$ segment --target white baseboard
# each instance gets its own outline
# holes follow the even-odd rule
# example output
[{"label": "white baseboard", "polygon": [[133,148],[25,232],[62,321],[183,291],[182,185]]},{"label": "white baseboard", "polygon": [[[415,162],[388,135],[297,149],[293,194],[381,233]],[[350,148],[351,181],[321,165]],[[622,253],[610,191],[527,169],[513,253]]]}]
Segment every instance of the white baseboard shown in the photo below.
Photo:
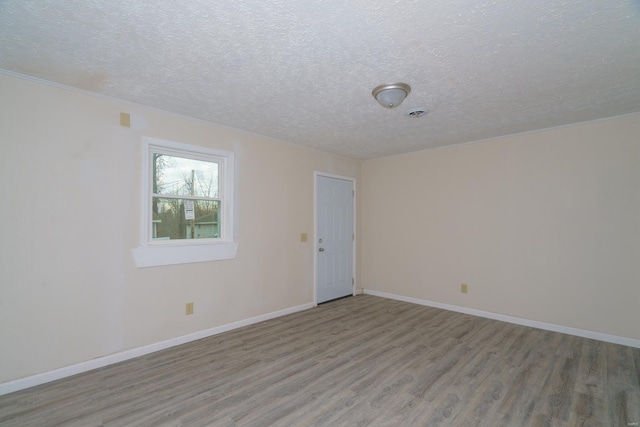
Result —
[{"label": "white baseboard", "polygon": [[224,325],[201,331],[140,347],[94,359],[69,366],[8,382],[0,384],[0,395],[6,394],[67,377],[127,360],[186,343],[222,333],[235,329],[261,322],[314,307],[313,302],[258,316]]},{"label": "white baseboard", "polygon": [[638,348],[640,348],[640,340],[639,340],[575,328],[505,315],[459,306],[447,304],[421,299],[365,289],[364,293],[370,295],[391,299],[447,310],[506,322],[546,330],[612,343]]}]

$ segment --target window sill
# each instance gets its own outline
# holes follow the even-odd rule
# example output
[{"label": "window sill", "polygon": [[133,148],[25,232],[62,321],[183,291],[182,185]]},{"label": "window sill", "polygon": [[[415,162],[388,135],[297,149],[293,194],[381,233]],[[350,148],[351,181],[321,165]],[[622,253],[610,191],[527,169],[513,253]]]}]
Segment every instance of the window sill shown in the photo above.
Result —
[{"label": "window sill", "polygon": [[202,262],[235,259],[238,248],[238,243],[219,243],[215,244],[186,245],[166,246],[142,246],[131,250],[137,267],[147,267],[178,264]]}]

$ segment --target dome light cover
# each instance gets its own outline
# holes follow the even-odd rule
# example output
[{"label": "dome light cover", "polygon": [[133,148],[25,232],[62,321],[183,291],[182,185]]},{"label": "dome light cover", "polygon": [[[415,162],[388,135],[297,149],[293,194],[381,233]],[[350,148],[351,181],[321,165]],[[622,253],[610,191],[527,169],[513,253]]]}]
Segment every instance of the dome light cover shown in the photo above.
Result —
[{"label": "dome light cover", "polygon": [[394,108],[401,104],[411,91],[410,85],[403,83],[394,83],[392,84],[384,84],[376,87],[372,92],[372,94],[377,101],[384,107],[390,109]]}]

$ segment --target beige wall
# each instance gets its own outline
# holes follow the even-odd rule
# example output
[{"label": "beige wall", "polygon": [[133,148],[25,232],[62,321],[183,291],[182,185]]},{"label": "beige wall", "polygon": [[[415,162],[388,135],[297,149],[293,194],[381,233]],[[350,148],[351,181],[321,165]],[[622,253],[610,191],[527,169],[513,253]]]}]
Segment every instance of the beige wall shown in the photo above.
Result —
[{"label": "beige wall", "polygon": [[[261,137],[10,77],[0,74],[0,240],[0,383],[303,304],[313,301],[313,170],[358,178],[360,239],[359,281],[369,289],[632,338],[640,340],[640,158],[640,115],[366,162],[360,162],[269,140]],[[237,202],[239,251],[236,260],[136,269],[129,250],[139,244],[141,135],[235,151],[238,161]],[[132,128],[118,126],[121,111],[131,113]],[[184,303],[195,302],[195,316],[184,316]],[[469,295],[459,294],[460,283],[469,283]],[[299,233],[309,233],[309,243],[299,243]]]},{"label": "beige wall", "polygon": [[[0,383],[264,314],[313,302],[313,174],[315,170],[359,178],[360,162],[269,140],[261,137],[28,81],[0,74],[0,240]],[[136,269],[129,250],[139,245],[141,135],[235,151],[237,159],[237,223],[239,250],[236,260]],[[132,128],[119,127],[119,112],[131,113]],[[184,315],[185,302],[195,302],[195,315]],[[302,232],[309,234],[309,243],[299,243]]]},{"label": "beige wall", "polygon": [[[362,282],[366,289],[460,306],[640,340],[640,114],[622,118],[503,138],[490,141],[363,162],[361,179],[363,222]],[[469,294],[463,295],[460,291],[461,282],[469,284]]]}]

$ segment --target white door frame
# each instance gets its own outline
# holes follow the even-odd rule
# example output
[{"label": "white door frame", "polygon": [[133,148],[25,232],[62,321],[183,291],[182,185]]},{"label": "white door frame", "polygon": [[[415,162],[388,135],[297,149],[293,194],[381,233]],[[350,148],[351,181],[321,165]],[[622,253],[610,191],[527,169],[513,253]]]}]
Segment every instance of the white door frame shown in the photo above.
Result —
[{"label": "white door frame", "polygon": [[313,299],[314,305],[317,305],[317,284],[318,262],[318,251],[319,247],[318,238],[318,221],[317,217],[318,201],[318,177],[325,177],[351,181],[353,185],[354,196],[353,199],[353,235],[354,233],[352,256],[352,268],[353,273],[352,296],[356,295],[357,272],[356,265],[356,252],[357,232],[356,211],[357,207],[356,200],[356,179],[353,177],[339,175],[318,171],[314,171],[314,233],[313,238],[314,242],[313,247],[314,252],[313,283]]}]

